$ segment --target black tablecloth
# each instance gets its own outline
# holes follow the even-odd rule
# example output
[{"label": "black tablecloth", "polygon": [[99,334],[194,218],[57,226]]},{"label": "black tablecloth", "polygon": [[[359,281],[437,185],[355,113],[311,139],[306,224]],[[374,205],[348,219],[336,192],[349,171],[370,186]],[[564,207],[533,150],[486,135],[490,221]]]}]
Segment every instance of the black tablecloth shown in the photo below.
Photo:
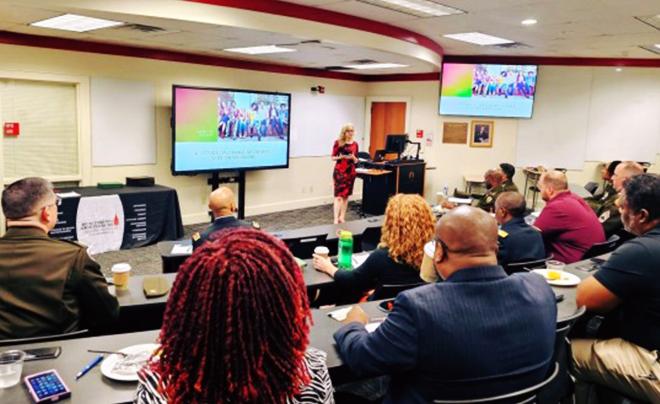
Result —
[{"label": "black tablecloth", "polygon": [[[176,190],[162,186],[156,185],[148,187],[126,187],[115,189],[100,189],[96,187],[88,187],[61,189],[56,190],[57,194],[62,194],[73,191],[81,196],[63,197],[59,210],[57,226],[50,233],[51,237],[67,240],[79,240],[83,242],[85,237],[80,237],[79,232],[87,233],[94,232],[110,231],[114,228],[121,228],[119,221],[123,216],[123,237],[121,241],[121,249],[126,249],[144,246],[163,240],[173,240],[184,236],[181,214]],[[91,199],[95,197],[104,197],[118,195],[121,207],[108,203],[102,204],[96,209],[93,203],[104,198]],[[84,221],[79,217],[81,200],[87,198],[84,204],[87,204]]]}]

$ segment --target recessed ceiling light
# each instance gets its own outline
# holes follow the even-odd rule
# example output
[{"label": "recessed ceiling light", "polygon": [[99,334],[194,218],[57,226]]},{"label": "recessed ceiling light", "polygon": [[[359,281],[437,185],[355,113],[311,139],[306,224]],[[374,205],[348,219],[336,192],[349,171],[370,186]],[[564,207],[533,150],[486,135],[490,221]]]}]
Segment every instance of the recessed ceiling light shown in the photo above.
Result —
[{"label": "recessed ceiling light", "polygon": [[658,48],[659,50],[660,48],[660,43],[656,43],[655,45],[654,43],[654,47]]},{"label": "recessed ceiling light", "polygon": [[475,44],[484,46],[489,45],[497,45],[513,43],[516,41],[514,41],[478,32],[469,32],[467,33],[463,33],[451,34],[443,35],[444,37],[452,39]]},{"label": "recessed ceiling light", "polygon": [[614,70],[617,72],[621,72],[623,69],[619,67],[618,67]]},{"label": "recessed ceiling light", "polygon": [[521,24],[527,26],[537,24],[538,21],[535,19],[529,18],[531,19],[526,19],[521,21]]},{"label": "recessed ceiling light", "polygon": [[274,45],[265,45],[263,46],[242,47],[238,48],[230,48],[224,49],[224,51],[231,52],[247,54],[251,55],[268,54],[274,53],[295,52],[296,49],[287,48]]},{"label": "recessed ceiling light", "polygon": [[368,69],[382,69],[393,68],[408,67],[408,65],[393,63],[369,63],[367,64],[361,64],[345,65],[344,67],[352,69],[361,69],[359,70]]},{"label": "recessed ceiling light", "polygon": [[423,17],[434,17],[461,14],[466,13],[462,10],[458,9],[438,3],[434,1],[424,0],[357,0],[362,2],[413,15]]},{"label": "recessed ceiling light", "polygon": [[80,32],[85,32],[98,29],[123,25],[124,22],[89,17],[73,14],[65,14],[60,16],[30,23],[29,25],[38,27]]}]

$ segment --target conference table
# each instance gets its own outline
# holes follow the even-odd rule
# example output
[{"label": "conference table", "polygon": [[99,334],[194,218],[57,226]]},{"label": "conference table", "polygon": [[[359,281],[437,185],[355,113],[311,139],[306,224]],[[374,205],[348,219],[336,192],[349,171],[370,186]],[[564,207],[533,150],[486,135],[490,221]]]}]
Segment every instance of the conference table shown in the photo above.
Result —
[{"label": "conference table", "polygon": [[102,189],[95,187],[64,188],[55,190],[62,200],[58,210],[58,221],[55,227],[50,233],[51,237],[66,240],[77,240],[87,245],[91,254],[122,249],[129,249],[147,245],[163,240],[174,240],[183,236],[182,218],[176,191],[172,188],[156,185],[145,187],[128,186],[114,189]]},{"label": "conference table", "polygon": [[[289,230],[276,231],[271,234],[284,241],[296,239],[325,236],[325,244],[330,250],[331,255],[337,254],[338,230],[348,230],[354,235],[354,246],[359,246],[361,241],[361,236],[367,228],[374,227],[382,227],[384,216],[380,215],[347,222],[342,224],[332,224],[312,226]],[[175,272],[183,261],[191,255],[192,247],[192,242],[189,238],[180,240],[166,241],[161,241],[157,245],[162,262],[164,273]]]},{"label": "conference table", "polygon": [[[155,277],[163,277],[171,288],[176,278],[177,273],[166,273],[157,275],[140,275],[131,277],[127,288],[123,290],[117,290],[113,285],[109,287],[110,293],[116,296],[120,307],[119,321],[114,324],[99,329],[98,334],[113,334],[140,331],[160,328],[169,292],[163,296],[157,297],[146,297],[143,288],[144,279]],[[333,287],[334,279],[327,274],[317,271],[313,268],[311,260],[306,260],[305,265],[301,270],[310,301],[314,300],[328,288]]]},{"label": "conference table", "polygon": [[[132,402],[137,384],[130,382],[116,382],[102,376],[99,365],[78,381],[75,381],[75,374],[97,354],[87,353],[88,349],[115,351],[132,345],[155,342],[160,334],[158,330],[74,339],[69,340],[3,347],[2,350],[19,349],[31,349],[43,347],[59,346],[63,349],[61,355],[55,359],[26,362],[23,371],[23,376],[50,369],[57,369],[72,392],[69,402],[74,403],[105,402],[112,403]],[[332,335],[342,324],[329,316],[330,312],[339,308],[338,307],[312,310],[313,324],[310,334],[310,345],[327,353],[327,363],[333,383],[337,385],[350,380],[356,380],[355,376],[344,366],[337,352]],[[558,305],[558,315],[557,322],[560,323],[576,314],[578,310],[575,300],[576,287],[561,287],[553,286],[553,291],[557,294],[563,294],[564,298]],[[0,402],[15,403],[31,403],[31,399],[23,385],[19,385],[6,389],[0,389]],[[583,279],[591,275],[594,267],[591,261],[585,260],[566,266],[567,271]],[[379,301],[359,304],[374,322],[381,321],[387,314],[378,307]],[[129,294],[119,296],[122,306],[133,306],[144,304],[146,300],[137,295]],[[131,283],[131,293],[135,286],[135,281],[140,277],[135,277]],[[176,275],[169,274],[170,280]]]}]

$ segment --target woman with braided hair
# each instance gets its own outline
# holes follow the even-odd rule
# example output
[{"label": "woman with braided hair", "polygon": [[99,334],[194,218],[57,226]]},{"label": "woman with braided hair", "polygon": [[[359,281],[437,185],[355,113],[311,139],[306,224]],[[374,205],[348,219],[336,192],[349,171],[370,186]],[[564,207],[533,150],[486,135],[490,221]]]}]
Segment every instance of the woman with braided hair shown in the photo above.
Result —
[{"label": "woman with braided hair", "polygon": [[169,297],[160,334],[161,349],[139,373],[139,382],[136,403],[334,403],[332,388],[325,360],[325,352],[308,347],[311,316],[305,287],[299,267],[283,242],[265,233],[254,229],[240,228],[218,232],[214,239],[196,250],[181,266]]}]

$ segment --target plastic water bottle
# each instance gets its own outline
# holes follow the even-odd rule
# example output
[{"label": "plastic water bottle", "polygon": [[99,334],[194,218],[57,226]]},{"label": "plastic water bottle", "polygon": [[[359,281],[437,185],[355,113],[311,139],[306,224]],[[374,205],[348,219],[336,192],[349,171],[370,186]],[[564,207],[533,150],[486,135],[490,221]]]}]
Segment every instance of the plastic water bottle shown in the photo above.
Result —
[{"label": "plastic water bottle", "polygon": [[338,252],[338,264],[339,268],[350,270],[352,267],[353,240],[352,232],[344,230],[339,231]]},{"label": "plastic water bottle", "polygon": [[448,190],[448,186],[446,183],[443,188],[443,194],[445,198],[449,198]]}]

